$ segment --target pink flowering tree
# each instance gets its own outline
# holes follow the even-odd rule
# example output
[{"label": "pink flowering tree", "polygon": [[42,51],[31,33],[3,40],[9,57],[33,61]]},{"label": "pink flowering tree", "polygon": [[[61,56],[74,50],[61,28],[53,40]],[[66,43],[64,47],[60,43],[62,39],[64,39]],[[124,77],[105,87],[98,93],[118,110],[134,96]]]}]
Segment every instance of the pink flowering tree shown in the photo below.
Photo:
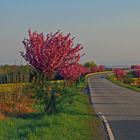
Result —
[{"label": "pink flowering tree", "polygon": [[140,65],[131,65],[131,69],[140,69]]},{"label": "pink flowering tree", "polygon": [[63,68],[76,63],[80,60],[80,56],[79,52],[82,48],[80,44],[77,44],[74,48],[73,45],[73,39],[75,38],[70,38],[70,34],[65,35],[61,34],[63,33],[57,32],[55,34],[49,33],[51,34],[47,34],[46,38],[43,34],[43,33],[40,34],[36,32],[31,33],[30,29],[29,32],[29,39],[24,39],[23,44],[24,44],[25,52],[23,52],[21,53],[24,59],[35,69],[39,72],[40,72],[49,80],[53,79],[53,77],[56,71],[58,71]]},{"label": "pink flowering tree", "polygon": [[98,66],[99,72],[101,72],[105,71],[105,66],[104,65],[100,65]]},{"label": "pink flowering tree", "polygon": [[[55,94],[52,92],[48,92],[49,86],[47,86],[46,81],[52,80],[56,72],[61,71],[62,69],[70,67],[75,64],[80,60],[80,53],[79,53],[82,48],[81,44],[77,44],[76,46],[73,46],[74,42],[73,43],[74,38],[71,38],[70,34],[65,35],[59,32],[59,31],[55,33],[50,33],[45,36],[43,33],[34,32],[32,33],[29,29],[29,37],[28,39],[24,39],[23,43],[25,51],[21,53],[22,57],[29,63],[36,72],[37,73],[34,79],[35,87],[38,88],[37,93],[36,91],[37,99],[40,101],[44,104],[45,104],[45,110],[46,112],[50,110],[55,110]],[[53,104],[52,106],[50,105]]]},{"label": "pink flowering tree", "polygon": [[70,67],[66,67],[62,69],[61,69],[60,73],[64,78],[65,79],[68,81],[72,82],[78,80],[81,76],[86,74],[89,73],[89,69],[86,67],[80,64],[76,63],[75,64],[68,66]]},{"label": "pink flowering tree", "polygon": [[140,78],[140,70],[138,70],[134,72],[135,76],[138,78]]},{"label": "pink flowering tree", "polygon": [[117,69],[114,69],[114,73],[118,81],[122,82],[123,79],[126,74],[126,73],[123,69],[119,68],[115,68]]},{"label": "pink flowering tree", "polygon": [[91,70],[91,73],[94,73],[99,71],[98,66],[94,66]]},{"label": "pink flowering tree", "polygon": [[106,71],[105,70],[105,66],[104,65],[100,65],[98,66],[93,66],[91,70],[91,73],[100,72]]}]

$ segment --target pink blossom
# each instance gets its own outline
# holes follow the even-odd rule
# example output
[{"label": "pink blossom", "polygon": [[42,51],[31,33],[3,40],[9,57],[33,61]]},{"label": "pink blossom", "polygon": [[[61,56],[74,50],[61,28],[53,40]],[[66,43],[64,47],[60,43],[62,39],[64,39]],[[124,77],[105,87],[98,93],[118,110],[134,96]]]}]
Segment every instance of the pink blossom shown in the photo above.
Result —
[{"label": "pink blossom", "polygon": [[60,72],[63,77],[68,80],[74,80],[72,81],[76,80],[82,75],[89,73],[89,69],[80,64],[76,63],[72,65],[71,65],[68,67],[62,68]]},{"label": "pink blossom", "polygon": [[140,65],[131,65],[131,69],[140,69]]},{"label": "pink blossom", "polygon": [[118,81],[119,79],[119,81],[123,80],[123,79],[126,74],[126,73],[123,69],[119,68],[115,68],[117,69],[114,69],[114,73]]},{"label": "pink blossom", "polygon": [[81,47],[81,44],[77,44],[74,48],[73,45],[73,38],[70,37],[70,34],[64,35],[61,33],[59,31],[53,34],[51,33],[47,34],[45,37],[43,33],[32,32],[29,30],[29,39],[24,39],[23,44],[24,44],[25,52],[21,52],[21,54],[26,61],[33,67],[38,71],[44,74],[48,79],[52,79],[54,75],[55,72],[60,70],[71,65],[73,65],[79,61],[80,60],[80,56],[79,51],[84,47]]}]

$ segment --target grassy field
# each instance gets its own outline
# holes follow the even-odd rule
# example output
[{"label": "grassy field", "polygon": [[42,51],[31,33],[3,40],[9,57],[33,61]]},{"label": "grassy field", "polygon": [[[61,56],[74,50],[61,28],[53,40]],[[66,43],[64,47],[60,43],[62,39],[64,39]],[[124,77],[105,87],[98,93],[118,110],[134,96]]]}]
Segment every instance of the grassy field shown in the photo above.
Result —
[{"label": "grassy field", "polygon": [[140,92],[140,88],[136,86],[131,86],[133,85],[121,83],[115,79],[115,75],[110,75],[112,76],[108,76],[107,79],[112,82],[120,86],[130,89],[135,91]]},{"label": "grassy field", "polygon": [[49,115],[48,115],[42,111],[42,107],[41,106],[37,106],[38,108],[38,112],[33,113],[23,114],[20,115],[15,118],[7,118],[6,120],[0,121],[0,140],[101,140],[104,138],[103,137],[101,129],[101,122],[96,116],[89,102],[89,98],[88,95],[85,95],[80,92],[82,87],[83,87],[83,84],[80,84],[80,86],[73,88],[68,88],[64,91],[67,93],[63,96],[62,96],[57,99],[57,109],[56,113]]}]

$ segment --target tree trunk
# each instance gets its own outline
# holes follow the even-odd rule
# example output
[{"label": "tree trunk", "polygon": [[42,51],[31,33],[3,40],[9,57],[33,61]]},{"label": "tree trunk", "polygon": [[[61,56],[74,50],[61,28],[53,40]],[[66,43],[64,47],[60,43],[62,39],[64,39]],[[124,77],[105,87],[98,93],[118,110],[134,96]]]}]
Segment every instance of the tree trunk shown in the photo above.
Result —
[{"label": "tree trunk", "polygon": [[49,102],[46,102],[45,105],[44,111],[48,113],[52,113],[56,111],[56,99],[55,95],[52,94],[50,99]]}]

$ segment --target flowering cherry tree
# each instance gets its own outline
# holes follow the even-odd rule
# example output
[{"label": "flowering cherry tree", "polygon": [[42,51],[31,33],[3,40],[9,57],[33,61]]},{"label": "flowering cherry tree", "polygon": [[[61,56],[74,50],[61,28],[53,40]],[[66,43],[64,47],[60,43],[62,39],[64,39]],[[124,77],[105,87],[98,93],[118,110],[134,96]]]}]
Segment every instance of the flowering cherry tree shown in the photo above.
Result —
[{"label": "flowering cherry tree", "polygon": [[54,73],[65,67],[68,67],[69,65],[77,63],[80,59],[80,55],[79,52],[82,48],[81,44],[77,44],[74,48],[73,46],[73,42],[74,38],[72,38],[71,39],[70,34],[64,35],[61,33],[59,31],[53,34],[51,33],[46,35],[45,37],[43,33],[32,32],[29,30],[29,39],[24,39],[23,44],[24,44],[25,52],[21,52],[22,55],[25,60],[29,62],[29,64],[39,72],[43,73],[46,78],[50,80],[53,79]]},{"label": "flowering cherry tree", "polygon": [[[55,33],[50,33],[45,36],[43,33],[34,32],[32,33],[29,29],[29,37],[28,39],[24,39],[23,43],[25,50],[24,52],[21,52],[22,57],[32,66],[35,71],[37,71],[37,76],[36,76],[38,80],[35,80],[35,88],[37,88],[36,96],[39,100],[45,104],[45,111],[51,110],[55,110],[55,96],[53,92],[48,92],[47,90],[51,88],[47,88],[46,81],[48,80],[52,80],[56,72],[58,72],[62,70],[63,69],[68,69],[76,64],[80,59],[80,53],[79,53],[82,48],[81,44],[77,44],[76,46],[72,45],[74,44],[74,38],[71,38],[70,33],[66,35],[63,34],[59,31]],[[51,104],[53,104],[53,107],[51,107]]]},{"label": "flowering cherry tree", "polygon": [[138,78],[140,78],[140,70],[136,70],[138,71],[134,71],[135,76]]},{"label": "flowering cherry tree", "polygon": [[100,72],[106,71],[105,70],[105,66],[103,65],[99,65],[98,67]]},{"label": "flowering cherry tree", "polygon": [[91,73],[94,73],[99,71],[99,70],[98,66],[95,66],[91,69]]},{"label": "flowering cherry tree", "polygon": [[92,73],[98,72],[102,72],[105,71],[105,66],[104,65],[101,65],[97,66],[93,66],[93,68],[91,70]]},{"label": "flowering cherry tree", "polygon": [[122,81],[124,77],[126,74],[126,73],[123,69],[119,68],[115,68],[117,69],[114,69],[114,73],[117,79],[117,80]]},{"label": "flowering cherry tree", "polygon": [[131,69],[140,69],[140,65],[131,65]]},{"label": "flowering cherry tree", "polygon": [[88,68],[83,66],[83,65],[76,63],[72,65],[71,65],[68,67],[63,68],[60,72],[61,74],[64,78],[64,79],[68,80],[73,81],[77,80],[80,76],[85,74],[89,73],[89,69]]}]

